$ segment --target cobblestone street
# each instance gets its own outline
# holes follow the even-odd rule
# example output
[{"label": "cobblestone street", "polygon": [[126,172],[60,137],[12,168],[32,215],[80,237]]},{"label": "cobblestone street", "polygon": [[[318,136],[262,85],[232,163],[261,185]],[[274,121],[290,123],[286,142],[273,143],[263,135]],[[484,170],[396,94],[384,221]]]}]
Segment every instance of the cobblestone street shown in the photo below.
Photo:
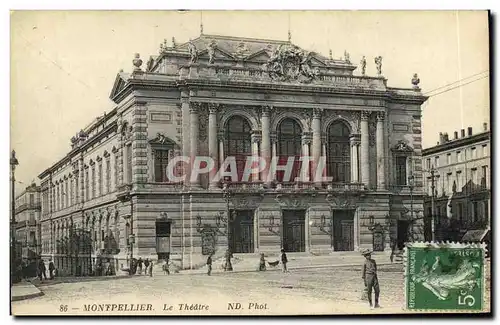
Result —
[{"label": "cobblestone street", "polygon": [[[179,311],[179,304],[193,304],[208,305],[211,312],[219,314],[273,314],[294,313],[298,314],[335,313],[389,313],[400,312],[404,300],[403,285],[403,274],[400,265],[380,268],[379,278],[381,289],[381,310],[370,311],[366,302],[360,301],[362,286],[360,268],[345,268],[306,270],[297,270],[287,274],[279,272],[253,272],[220,274],[209,277],[205,275],[178,275],[149,277],[143,276],[121,279],[85,282],[64,283],[39,286],[46,294],[42,297],[13,303],[13,312],[21,315],[29,308],[31,314],[37,312],[48,314],[74,314],[83,313],[86,305],[93,304],[118,303],[153,303],[153,311],[135,312],[139,314],[197,314],[201,311]],[[228,303],[241,303],[242,309],[228,310]],[[174,306],[172,311],[163,311],[163,304],[170,304]],[[253,308],[248,308],[250,303],[254,303]],[[260,306],[267,309],[255,309]]]}]

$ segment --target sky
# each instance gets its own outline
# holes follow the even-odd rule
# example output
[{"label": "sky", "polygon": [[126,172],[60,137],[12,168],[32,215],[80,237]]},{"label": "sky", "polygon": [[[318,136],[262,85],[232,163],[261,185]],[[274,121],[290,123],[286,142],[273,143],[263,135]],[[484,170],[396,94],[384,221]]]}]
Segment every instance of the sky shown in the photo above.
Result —
[{"label": "sky", "polygon": [[[11,126],[11,148],[16,150],[19,161],[16,171],[17,187],[24,188],[37,178],[40,173],[63,157],[70,150],[70,138],[100,115],[113,109],[109,95],[118,70],[131,71],[134,53],[140,53],[143,60],[158,53],[160,43],[166,38],[170,44],[172,36],[179,43],[199,36],[201,20],[206,34],[212,34],[282,40],[287,40],[290,28],[293,43],[307,50],[319,52],[326,56],[331,48],[334,58],[340,58],[347,49],[353,63],[358,64],[363,54],[367,59],[367,75],[376,75],[373,57],[383,56],[383,74],[388,80],[388,86],[410,88],[413,74],[418,73],[423,93],[435,94],[422,106],[423,148],[435,145],[439,132],[447,132],[452,136],[453,132],[471,126],[475,133],[481,131],[484,122],[489,123],[489,66],[488,17],[485,11],[416,11],[410,12],[374,11],[245,11],[184,11],[19,11],[11,13],[11,86],[10,90]],[[451,90],[442,87],[450,84],[457,85],[459,80],[463,80],[464,85]]]}]

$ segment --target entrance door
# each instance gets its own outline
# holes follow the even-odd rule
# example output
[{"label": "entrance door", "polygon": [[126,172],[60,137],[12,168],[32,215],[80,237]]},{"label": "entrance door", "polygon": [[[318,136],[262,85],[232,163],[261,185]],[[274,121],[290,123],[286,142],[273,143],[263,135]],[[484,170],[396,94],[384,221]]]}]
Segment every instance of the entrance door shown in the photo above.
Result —
[{"label": "entrance door", "polygon": [[171,222],[160,220],[156,221],[156,249],[159,259],[166,259],[169,257],[171,249],[170,235],[171,233]]},{"label": "entrance door", "polygon": [[230,215],[233,217],[229,221],[229,232],[228,237],[230,250],[234,253],[254,253],[254,210],[237,210],[235,211],[231,211]]},{"label": "entrance door", "polygon": [[408,235],[409,221],[405,220],[398,220],[397,227],[397,245],[399,250],[401,250],[404,248],[404,244],[409,241],[408,240]]},{"label": "entrance door", "polygon": [[333,212],[333,217],[334,231],[332,232],[334,239],[334,245],[335,251],[354,251],[354,210],[337,210]]},{"label": "entrance door", "polygon": [[305,252],[305,210],[283,210],[283,225],[282,246],[285,252]]}]

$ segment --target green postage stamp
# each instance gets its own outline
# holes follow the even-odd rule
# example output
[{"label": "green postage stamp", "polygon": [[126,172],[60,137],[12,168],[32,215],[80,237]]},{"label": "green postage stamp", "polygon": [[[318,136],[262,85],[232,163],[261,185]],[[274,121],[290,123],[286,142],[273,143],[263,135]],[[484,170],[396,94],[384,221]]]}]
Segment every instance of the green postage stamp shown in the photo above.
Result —
[{"label": "green postage stamp", "polygon": [[406,306],[407,310],[421,311],[430,310],[465,312],[482,311],[484,307],[485,263],[485,246],[481,244],[439,243],[425,243],[409,243],[406,248],[405,255],[405,284]]}]

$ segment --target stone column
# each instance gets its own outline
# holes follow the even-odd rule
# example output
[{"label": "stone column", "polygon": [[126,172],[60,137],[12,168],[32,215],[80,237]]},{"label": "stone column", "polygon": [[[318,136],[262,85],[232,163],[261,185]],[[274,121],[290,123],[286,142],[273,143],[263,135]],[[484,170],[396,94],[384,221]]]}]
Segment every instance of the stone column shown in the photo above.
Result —
[{"label": "stone column", "polygon": [[[311,139],[310,134],[303,134],[302,139],[302,157],[309,157],[310,155],[309,151],[309,147],[311,143]],[[307,160],[303,160],[301,166],[301,173],[300,177],[301,181],[305,182],[309,182],[310,180],[310,176],[309,178],[311,166],[310,162],[309,164],[309,168],[304,168],[304,164],[308,163],[308,161]]]},{"label": "stone column", "polygon": [[261,179],[267,184],[265,185],[271,185],[267,181],[268,177],[266,176],[268,175],[271,158],[270,130],[270,116],[269,107],[262,107],[261,120],[262,131],[261,148],[261,156],[264,160],[266,164],[266,168],[262,171],[261,175]]},{"label": "stone column", "polygon": [[[220,169],[220,168],[224,162],[225,158],[224,147],[224,139],[225,139],[223,131],[219,131],[218,135],[219,151],[219,164],[218,168]],[[221,172],[222,174],[222,171]]]},{"label": "stone column", "polygon": [[[181,104],[182,126],[181,136],[182,142],[182,156],[190,156],[191,152],[190,151],[190,113],[189,96],[187,92],[183,91],[181,95]],[[190,173],[191,167],[190,169],[190,164],[184,162],[183,165],[184,167],[183,174],[186,175],[185,179],[184,184],[189,184]]]},{"label": "stone column", "polygon": [[358,183],[359,181],[359,177],[358,160],[359,162],[358,155],[358,149],[359,141],[356,135],[353,135],[350,140],[351,140],[351,183]]},{"label": "stone column", "polygon": [[[261,138],[260,134],[256,133],[253,133],[252,136],[251,140],[252,144],[252,154],[253,162],[252,166],[256,168],[259,168],[257,167],[259,155],[259,142]],[[252,172],[252,181],[254,182],[258,182],[259,180],[259,174],[258,172],[254,172],[253,174]]]},{"label": "stone column", "polygon": [[[199,133],[199,117],[198,113],[200,108],[200,103],[191,102],[190,105],[190,155],[191,167],[193,167],[192,165],[196,156],[198,155]],[[199,175],[190,183],[191,187],[200,187]]]},{"label": "stone column", "polygon": [[315,108],[313,109],[312,128],[312,160],[313,158],[311,175],[312,174],[313,180],[316,186],[321,186],[321,179],[314,179],[316,176],[316,172],[319,160],[320,160],[321,156],[322,145],[321,140],[321,119],[322,109]]},{"label": "stone column", "polygon": [[362,111],[361,114],[361,173],[361,181],[365,186],[369,188],[370,184],[369,165],[369,134],[368,121],[370,113],[369,111]]},{"label": "stone column", "polygon": [[211,103],[209,104],[208,131],[208,143],[209,157],[214,160],[214,165],[209,174],[209,184],[210,188],[217,188],[217,181],[214,180],[214,177],[218,170],[218,152],[217,148],[218,144],[217,133],[217,116],[218,104]]},{"label": "stone column", "polygon": [[326,136],[322,136],[321,138],[322,146],[322,153],[321,158],[325,157],[325,164],[323,167],[323,171],[322,175],[323,177],[327,177],[328,176],[327,173],[326,156],[327,158],[326,141]]},{"label": "stone column", "polygon": [[377,190],[385,190],[385,167],[384,132],[384,112],[378,112],[377,115],[376,138],[377,165]]},{"label": "stone column", "polygon": [[[271,160],[276,162],[276,164],[278,163],[277,158],[277,137],[275,133],[274,133],[270,136],[272,147],[272,158]],[[275,170],[272,176],[271,179],[273,181],[277,180],[276,179],[276,171]]]}]

